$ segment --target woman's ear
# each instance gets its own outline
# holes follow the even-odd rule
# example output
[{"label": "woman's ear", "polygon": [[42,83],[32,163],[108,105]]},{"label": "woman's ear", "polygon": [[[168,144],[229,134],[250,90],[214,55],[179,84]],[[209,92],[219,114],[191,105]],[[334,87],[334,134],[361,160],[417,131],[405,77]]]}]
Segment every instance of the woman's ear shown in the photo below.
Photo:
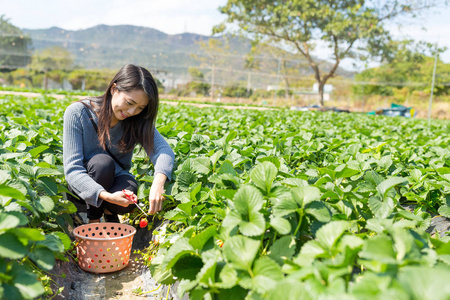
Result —
[{"label": "woman's ear", "polygon": [[111,94],[112,96],[117,89],[117,87],[116,83],[112,83],[114,84],[111,86],[111,92],[110,90]]}]

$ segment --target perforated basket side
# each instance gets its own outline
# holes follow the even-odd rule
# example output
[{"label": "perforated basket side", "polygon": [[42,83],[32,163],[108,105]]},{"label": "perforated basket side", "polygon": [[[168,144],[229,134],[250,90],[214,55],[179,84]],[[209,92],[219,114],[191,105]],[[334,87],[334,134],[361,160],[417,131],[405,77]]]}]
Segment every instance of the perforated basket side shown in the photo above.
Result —
[{"label": "perforated basket side", "polygon": [[89,272],[100,273],[112,272],[120,270],[124,268],[128,265],[133,238],[136,231],[134,227],[125,224],[109,223],[96,223],[79,226],[74,230],[74,234],[77,240],[77,251],[78,263],[81,269]]}]

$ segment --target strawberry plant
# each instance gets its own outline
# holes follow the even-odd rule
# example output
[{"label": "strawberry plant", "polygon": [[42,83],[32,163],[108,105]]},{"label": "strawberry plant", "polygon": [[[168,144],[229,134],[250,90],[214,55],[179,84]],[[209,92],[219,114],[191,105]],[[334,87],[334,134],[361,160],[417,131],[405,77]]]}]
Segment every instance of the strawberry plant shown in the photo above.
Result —
[{"label": "strawberry plant", "polygon": [[69,214],[77,210],[72,204],[62,200],[61,193],[67,191],[64,184],[62,161],[62,116],[65,104],[55,105],[54,100],[46,97],[31,99],[15,96],[1,96],[0,101],[1,105],[0,112],[0,238],[0,298],[19,299],[33,299],[43,295],[50,295],[54,292],[50,287],[52,279],[46,274],[55,266],[55,259],[65,259],[63,255],[72,245],[67,233],[67,224],[71,222]]},{"label": "strawberry plant", "polygon": [[[186,106],[165,107],[158,120],[159,130],[173,147],[178,161],[174,183],[166,188],[174,201],[166,201],[164,218],[171,221],[157,250],[152,246],[151,254],[157,253],[150,263],[152,274],[159,283],[170,284],[179,279],[179,296],[187,292],[192,299],[292,299],[396,297],[402,299],[422,299],[425,292],[417,287],[424,287],[424,282],[431,286],[425,288],[427,296],[445,300],[450,294],[442,278],[450,275],[448,256],[450,252],[448,236],[431,235],[423,231],[430,226],[432,212],[448,216],[449,197],[450,152],[446,149],[450,139],[448,122],[434,121],[430,129],[423,120],[378,117],[354,114],[278,111],[226,111],[215,108],[199,109]],[[142,187],[141,195],[147,195],[152,174],[150,168],[138,166],[135,170],[147,185]],[[405,210],[405,205],[414,205],[414,211]],[[432,289],[438,285],[442,288],[438,292]],[[435,269],[438,276],[431,275]],[[425,280],[422,273],[430,277]]]},{"label": "strawberry plant", "polygon": [[[430,225],[434,213],[449,217],[450,197],[450,134],[448,122],[434,120],[430,127],[422,120],[316,112],[228,110],[217,108],[180,107],[163,106],[156,124],[176,153],[177,163],[172,182],[166,185],[166,200],[158,217],[170,221],[158,231],[157,239],[142,254],[156,281],[167,285],[180,280],[178,295],[186,293],[193,299],[299,299],[346,298],[446,299],[450,293],[444,280],[450,275],[450,244],[448,235],[424,232]],[[66,224],[75,208],[60,197],[66,191],[61,160],[62,115],[70,100],[58,101],[44,95],[31,99],[15,96],[1,96],[0,122],[0,295],[11,295],[16,299],[42,297],[51,293],[48,272],[70,247]],[[144,152],[136,149],[131,170],[139,182],[137,196],[144,212],[153,178],[153,168]],[[129,217],[137,226],[144,214],[136,209]]]}]

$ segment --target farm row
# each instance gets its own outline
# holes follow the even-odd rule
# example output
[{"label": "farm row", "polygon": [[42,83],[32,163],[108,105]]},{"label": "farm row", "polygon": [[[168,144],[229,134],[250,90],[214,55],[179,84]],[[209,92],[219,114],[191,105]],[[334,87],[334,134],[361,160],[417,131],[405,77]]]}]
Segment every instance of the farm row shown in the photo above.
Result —
[{"label": "farm row", "polygon": [[[153,276],[163,283],[169,284],[180,280],[179,295],[188,292],[192,299],[297,299],[350,298],[445,299],[450,293],[443,278],[450,275],[448,237],[432,236],[424,231],[430,225],[433,213],[449,217],[450,191],[449,122],[433,122],[430,129],[425,121],[350,114],[278,111],[264,112],[185,108],[166,108],[160,116],[159,128],[174,148],[179,162],[175,182],[170,188],[177,207],[165,213],[164,218],[174,221],[159,233],[158,246],[152,245],[146,255],[152,262],[150,266]],[[415,207],[414,212],[403,209],[407,205]]]},{"label": "farm row", "polygon": [[[448,122],[434,121],[429,129],[425,121],[350,114],[280,111],[229,111],[218,108],[196,108],[188,106],[162,106],[156,125],[177,154],[177,164],[173,181],[165,189],[172,199],[165,201],[163,216],[172,222],[157,233],[160,238],[143,253],[156,280],[167,285],[180,280],[179,294],[188,293],[192,299],[260,299],[377,298],[394,297],[399,299],[422,298],[445,299],[450,293],[445,281],[450,275],[450,246],[447,236],[426,234],[433,214],[449,215],[450,195],[450,130]],[[51,291],[47,273],[71,246],[66,230],[74,206],[62,200],[65,185],[62,166],[62,118],[64,110],[71,100],[57,100],[43,96],[31,99],[15,96],[1,96],[0,102],[0,294],[30,299]],[[135,155],[132,171],[140,182],[138,197],[145,203],[153,177],[151,166],[141,151]],[[404,209],[405,204],[415,207],[414,212]]]}]

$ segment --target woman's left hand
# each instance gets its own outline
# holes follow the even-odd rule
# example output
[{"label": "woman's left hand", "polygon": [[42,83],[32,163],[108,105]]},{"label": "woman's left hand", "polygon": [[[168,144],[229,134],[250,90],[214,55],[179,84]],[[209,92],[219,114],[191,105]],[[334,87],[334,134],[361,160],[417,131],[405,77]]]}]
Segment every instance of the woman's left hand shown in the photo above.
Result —
[{"label": "woman's left hand", "polygon": [[165,198],[162,194],[165,192],[164,187],[164,185],[167,179],[167,176],[161,173],[157,173],[154,178],[154,180],[151,187],[149,197],[149,209],[148,213],[150,214],[154,214],[161,210],[162,208],[162,204],[165,199]]}]

